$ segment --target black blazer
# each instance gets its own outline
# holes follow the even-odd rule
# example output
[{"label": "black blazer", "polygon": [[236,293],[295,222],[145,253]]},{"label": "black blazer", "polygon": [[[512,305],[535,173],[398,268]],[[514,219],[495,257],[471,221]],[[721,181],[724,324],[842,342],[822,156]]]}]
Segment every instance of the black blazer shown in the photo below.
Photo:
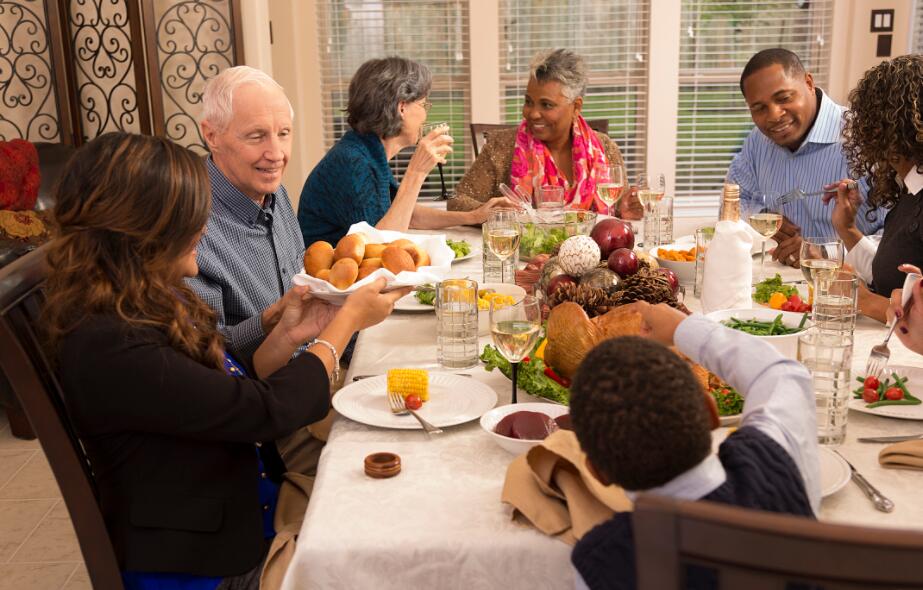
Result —
[{"label": "black blazer", "polygon": [[200,364],[168,345],[166,334],[156,329],[132,327],[112,316],[97,316],[85,321],[64,339],[59,353],[59,373],[71,418],[88,454],[98,485],[102,510],[123,571],[188,573],[193,575],[226,576],[240,574],[256,566],[265,550],[258,493],[257,441],[271,441],[324,417],[329,409],[329,383],[324,366],[314,354],[302,354],[265,380],[237,378]]}]

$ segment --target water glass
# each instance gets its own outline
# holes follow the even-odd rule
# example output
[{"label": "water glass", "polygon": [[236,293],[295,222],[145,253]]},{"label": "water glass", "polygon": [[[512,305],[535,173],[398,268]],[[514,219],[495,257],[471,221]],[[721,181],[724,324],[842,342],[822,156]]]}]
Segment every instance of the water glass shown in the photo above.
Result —
[{"label": "water glass", "polygon": [[695,234],[696,247],[695,270],[694,295],[701,298],[704,275],[705,261],[705,254],[714,235],[715,230],[714,226],[704,226],[696,229]]},{"label": "water glass", "polygon": [[469,279],[448,279],[436,284],[435,310],[437,322],[437,360],[444,368],[459,369],[474,367],[478,362],[478,331],[477,282]]},{"label": "water glass", "polygon": [[564,188],[559,186],[543,185],[535,192],[535,197],[537,213],[543,218],[548,216],[559,217],[564,206]]},{"label": "water glass", "polygon": [[817,279],[814,284],[814,296],[812,310],[812,318],[815,326],[822,331],[850,335],[854,334],[858,304],[859,279],[853,272],[841,271],[832,279]]},{"label": "water glass", "polygon": [[848,413],[848,404],[851,397],[851,363],[853,340],[851,335],[827,332],[812,327],[800,335],[798,341],[798,359],[811,372],[816,404],[816,412],[819,443],[834,445],[843,443],[845,439]]},{"label": "water glass", "polygon": [[673,197],[665,196],[658,201],[651,204],[651,212],[644,217],[644,246],[647,248],[664,244],[670,244],[673,240]]}]

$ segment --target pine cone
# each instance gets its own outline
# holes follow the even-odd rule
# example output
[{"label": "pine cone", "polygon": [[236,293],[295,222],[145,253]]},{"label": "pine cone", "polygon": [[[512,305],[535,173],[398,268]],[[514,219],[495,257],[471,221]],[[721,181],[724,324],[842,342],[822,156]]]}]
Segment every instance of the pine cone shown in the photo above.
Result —
[{"label": "pine cone", "polygon": [[651,304],[666,303],[674,307],[679,305],[673,293],[668,280],[658,273],[645,267],[635,274],[624,279],[620,285],[620,290],[614,295],[615,305],[621,305],[638,301],[645,301]]},{"label": "pine cone", "polygon": [[572,284],[565,284],[558,287],[550,297],[548,303],[552,308],[566,301],[570,301],[582,306],[590,318],[606,313],[614,304],[614,299],[602,289]]}]

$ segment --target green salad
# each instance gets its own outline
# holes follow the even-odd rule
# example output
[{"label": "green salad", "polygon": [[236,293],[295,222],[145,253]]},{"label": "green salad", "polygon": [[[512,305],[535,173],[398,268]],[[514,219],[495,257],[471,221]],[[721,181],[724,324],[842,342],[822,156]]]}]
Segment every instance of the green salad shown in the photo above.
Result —
[{"label": "green salad", "polygon": [[414,291],[414,296],[421,304],[433,306],[435,297],[435,287],[431,284],[424,284]]},{"label": "green salad", "polygon": [[777,273],[774,277],[763,280],[755,285],[755,291],[753,295],[753,299],[760,303],[768,304],[769,300],[773,293],[778,292],[783,294],[787,298],[794,294],[798,295],[798,290],[795,286],[783,284],[781,276]]},{"label": "green salad", "polygon": [[[544,398],[565,405],[569,405],[569,390],[546,375],[545,371],[546,365],[541,359],[528,356],[528,360],[524,360],[520,364],[517,377],[517,383],[518,387],[534,396]],[[484,362],[486,371],[491,371],[495,368],[499,369],[507,378],[512,378],[512,370],[509,362],[493,345],[486,345],[479,359]]]},{"label": "green salad", "polygon": [[453,251],[456,259],[464,257],[471,253],[471,245],[466,241],[462,240],[458,241],[447,239],[447,244]]},{"label": "green salad", "polygon": [[566,240],[568,236],[566,228],[559,224],[550,225],[530,222],[521,224],[522,230],[519,252],[521,259],[528,260],[540,254],[550,254],[556,246]]},{"label": "green salad", "polygon": [[717,405],[719,416],[725,417],[739,414],[742,412],[744,401],[743,397],[732,387],[717,387],[710,390],[710,393],[715,400]]}]

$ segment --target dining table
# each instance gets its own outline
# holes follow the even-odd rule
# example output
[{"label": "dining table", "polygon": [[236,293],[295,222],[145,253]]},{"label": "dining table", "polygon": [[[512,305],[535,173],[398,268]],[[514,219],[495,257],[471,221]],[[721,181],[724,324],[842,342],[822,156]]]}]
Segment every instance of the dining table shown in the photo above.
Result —
[{"label": "dining table", "polygon": [[[442,434],[427,436],[423,431],[377,428],[336,415],[319,462],[315,484],[283,589],[409,588],[573,588],[575,575],[569,559],[572,547],[513,518],[513,509],[500,501],[507,469],[515,456],[498,446],[476,420],[445,428]],[[894,419],[850,410],[845,443],[833,447],[896,505],[891,513],[880,512],[852,481],[823,499],[818,517],[821,521],[871,527],[923,529],[923,471],[883,468],[877,458],[884,445],[857,442],[858,437],[923,434],[923,420]],[[498,405],[511,403],[511,382],[498,371],[487,372],[482,364],[463,371],[441,369],[436,358],[436,315],[432,312],[395,312],[383,322],[360,332],[345,382],[351,385],[354,376],[384,374],[391,368],[415,368],[465,374],[495,390]],[[870,349],[882,340],[888,329],[879,322],[860,316],[855,327],[852,366],[853,380],[863,372]],[[481,230],[465,227],[442,231],[448,238],[470,242],[477,255],[452,265],[448,277],[481,280]],[[364,474],[363,459],[374,452],[398,453],[403,468],[398,476],[380,480]],[[892,338],[890,344],[892,365],[923,367],[923,359]],[[801,278],[801,271],[768,261],[764,270],[771,275],[778,271],[786,281]],[[684,303],[693,313],[702,311],[691,285],[685,289]],[[520,390],[519,401],[544,402]],[[490,336],[480,336],[479,349],[490,342]],[[715,432],[716,441],[727,435],[727,428]],[[754,259],[754,273],[760,273],[758,259]]]}]

